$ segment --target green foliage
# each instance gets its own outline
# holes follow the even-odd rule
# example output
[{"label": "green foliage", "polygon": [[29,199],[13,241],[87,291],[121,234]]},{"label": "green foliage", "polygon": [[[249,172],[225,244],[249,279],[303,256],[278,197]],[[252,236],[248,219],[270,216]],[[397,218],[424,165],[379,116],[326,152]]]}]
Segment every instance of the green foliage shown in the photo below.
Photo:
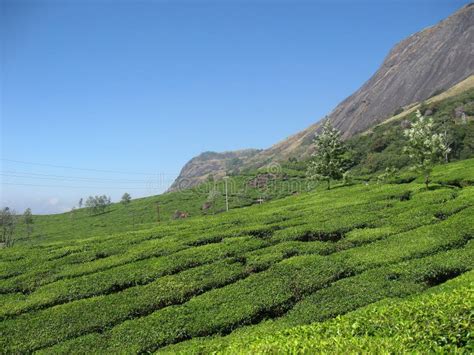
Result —
[{"label": "green foliage", "polygon": [[265,321],[259,324],[240,328],[226,337],[197,338],[164,348],[164,352],[181,353],[196,352],[207,353],[219,350],[226,352],[238,346],[243,349],[247,349],[259,342],[261,337],[267,338],[275,332],[281,332],[301,324],[308,324],[316,322],[323,322],[382,300],[393,298],[404,298],[425,291],[431,287],[472,269],[472,260],[474,249],[471,243],[462,249],[442,252],[429,256],[371,269],[360,274],[342,279],[333,283],[328,287],[317,291],[298,302],[287,314],[282,317]]},{"label": "green foliage", "polygon": [[330,180],[338,180],[342,178],[344,173],[347,169],[346,149],[340,136],[340,132],[332,127],[328,119],[326,121],[322,127],[321,133],[316,136],[314,140],[315,152],[308,165],[307,174],[311,179],[326,181],[328,189],[330,189]]},{"label": "green foliage", "polygon": [[472,345],[472,283],[474,279],[474,273],[471,272],[442,286],[433,292],[428,292],[402,301],[398,300],[382,301],[373,305],[330,321],[288,329],[273,335],[263,336],[247,343],[244,341],[232,343],[220,352],[224,353],[279,353],[353,353],[366,352],[373,353],[386,352],[395,353],[420,352],[424,353],[467,352]]},{"label": "green foliage", "polygon": [[1,237],[0,241],[5,247],[9,247],[13,246],[14,242],[14,234],[17,222],[16,215],[15,211],[5,206],[0,212],[0,219]]},{"label": "green foliage", "polygon": [[131,195],[128,193],[124,193],[121,199],[121,203],[124,205],[128,205],[130,203],[131,199]]},{"label": "green foliage", "polygon": [[418,119],[411,125],[413,126],[404,132],[408,139],[408,142],[405,150],[409,155],[413,162],[415,168],[424,176],[425,182],[427,188],[430,181],[430,176],[434,165],[449,154],[450,150],[447,143],[447,138],[445,134],[435,133],[432,119],[427,119],[421,115],[419,109],[416,113]]},{"label": "green foliage", "polygon": [[[336,131],[327,126],[317,142],[323,154],[313,162],[314,176],[345,181],[328,191],[305,178],[306,162],[291,158],[259,187],[249,183],[268,170],[254,169],[236,174],[241,161],[228,162],[234,173],[229,182],[230,211],[224,214],[224,182],[212,179],[190,190],[113,204],[105,197],[93,198],[87,206],[107,205],[107,213],[99,209],[91,216],[86,208],[59,215],[33,217],[35,232],[18,240],[14,247],[0,249],[0,348],[7,353],[128,353],[161,351],[175,353],[308,352],[468,352],[472,347],[472,293],[474,249],[472,220],[474,216],[474,159],[434,167],[430,177],[433,187],[429,190],[423,188],[423,179],[406,170],[410,158],[400,153],[409,140],[402,134],[403,128],[398,121],[374,128],[373,132],[349,140],[350,151],[345,150]],[[425,105],[424,112],[430,111],[430,132],[451,132],[448,141],[454,160],[472,156],[473,126],[469,119],[464,123],[452,116],[461,103],[465,113],[470,115],[474,90],[434,105]],[[175,210],[187,211],[192,218],[174,221],[169,218]],[[202,205],[212,201],[214,215],[206,216]],[[164,218],[156,224],[156,204]],[[353,160],[351,178],[347,172],[349,160]],[[26,227],[29,223],[29,217],[17,220]],[[416,118],[410,115],[404,117],[406,125]],[[255,205],[263,195],[264,203]]]},{"label": "green foliage", "polygon": [[378,183],[382,183],[394,178],[398,170],[392,167],[387,167],[383,173],[378,175],[377,177],[377,181]]},{"label": "green foliage", "polygon": [[33,229],[33,225],[34,221],[31,209],[29,208],[27,208],[24,213],[23,216],[25,227],[27,236],[28,238],[31,234]]},{"label": "green foliage", "polygon": [[[274,332],[314,322],[331,322],[333,318],[392,297],[403,298],[418,294],[472,269],[474,259],[472,218],[474,214],[474,189],[471,185],[474,166],[471,159],[434,168],[432,179],[442,184],[426,191],[417,179],[409,183],[341,185],[328,191],[321,187],[308,192],[225,213],[154,224],[137,231],[112,232],[95,236],[76,234],[74,240],[67,235],[32,242],[24,241],[11,248],[1,250],[0,275],[0,346],[6,352],[19,353],[24,352],[69,353],[181,351],[186,352],[249,349]],[[119,204],[111,206],[111,212],[126,216],[127,210],[136,208],[140,201],[133,200],[127,208]],[[168,194],[167,198],[176,198],[181,203],[182,194]],[[240,176],[238,181],[245,183],[249,177]],[[41,218],[37,216],[34,223],[41,224]]]},{"label": "green foliage", "polygon": [[[372,174],[376,172],[382,172],[388,167],[393,167],[397,169],[403,169],[410,165],[409,155],[401,154],[407,143],[407,137],[404,136],[403,131],[416,120],[416,113],[408,113],[399,119],[390,121],[375,127],[368,132],[354,136],[346,142],[352,154],[354,162],[353,174]],[[432,111],[430,117],[433,121],[433,130],[438,133],[447,132],[447,142],[451,151],[447,157],[451,160],[465,159],[474,157],[474,123],[472,119],[474,115],[471,110],[474,100],[474,88],[463,93],[436,103],[422,105],[420,110],[423,114],[428,110]],[[455,110],[461,106],[467,116],[466,122],[456,116]]]},{"label": "green foliage", "polygon": [[105,195],[100,195],[102,196],[89,196],[87,200],[86,199],[85,207],[88,208],[91,214],[97,214],[104,213],[109,206],[111,205],[111,201],[110,198]]}]

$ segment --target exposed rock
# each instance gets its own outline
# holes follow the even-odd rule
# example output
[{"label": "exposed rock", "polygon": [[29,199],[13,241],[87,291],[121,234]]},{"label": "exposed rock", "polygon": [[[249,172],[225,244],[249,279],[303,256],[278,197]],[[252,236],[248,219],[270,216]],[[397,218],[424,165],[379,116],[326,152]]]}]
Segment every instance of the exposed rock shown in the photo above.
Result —
[{"label": "exposed rock", "polygon": [[401,127],[404,129],[408,129],[411,128],[411,122],[408,120],[403,120],[401,123]]},{"label": "exposed rock", "polygon": [[455,118],[461,118],[463,116],[464,112],[464,108],[463,106],[459,106],[454,109],[454,112]]},{"label": "exposed rock", "polygon": [[[444,91],[474,74],[474,6],[465,6],[453,15],[435,25],[410,36],[393,47],[377,72],[358,90],[339,104],[327,117],[335,127],[342,131],[345,139],[357,133],[364,131],[389,117],[399,108],[428,99],[436,92]],[[257,166],[262,162],[281,159],[286,159],[290,156],[298,156],[307,157],[311,152],[310,144],[321,123],[317,122],[306,129],[253,156],[247,164]]]},{"label": "exposed rock", "polygon": [[178,177],[167,191],[175,191],[185,189],[206,181],[209,175],[212,175],[213,179],[219,179],[226,175],[226,171],[239,168],[243,165],[243,161],[247,160],[259,152],[259,150],[251,149],[237,151],[220,153],[210,152],[203,153],[189,161],[182,169]]},{"label": "exposed rock", "polygon": [[[339,104],[328,116],[334,126],[342,131],[344,139],[366,130],[388,118],[401,107],[426,100],[436,94],[444,91],[474,74],[474,4],[469,4],[436,25],[425,29],[408,37],[394,46],[376,73],[354,93]],[[311,141],[321,125],[318,121],[306,129],[262,151],[254,151],[242,157],[239,152],[234,152],[240,160],[239,167],[261,167],[274,161],[285,160],[291,157],[306,158],[312,153]],[[187,180],[192,187],[202,181],[204,176],[212,172],[218,178],[225,174],[226,167],[221,158],[217,160],[207,160],[197,157],[190,161],[183,169],[178,180]],[[176,189],[177,181],[170,189]]]}]

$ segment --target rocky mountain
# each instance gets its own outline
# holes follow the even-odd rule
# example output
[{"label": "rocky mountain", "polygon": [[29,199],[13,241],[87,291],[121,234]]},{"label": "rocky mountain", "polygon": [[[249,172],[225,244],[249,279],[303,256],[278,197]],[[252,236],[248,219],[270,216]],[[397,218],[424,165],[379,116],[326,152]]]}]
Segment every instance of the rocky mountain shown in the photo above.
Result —
[{"label": "rocky mountain", "polygon": [[[354,93],[344,100],[327,116],[335,127],[342,131],[345,138],[366,130],[392,116],[396,111],[416,102],[425,100],[449,88],[474,74],[474,3],[471,3],[439,23],[412,35],[395,45],[389,53],[376,73]],[[237,152],[214,153],[212,160],[198,156],[186,164],[171,189],[175,189],[185,178],[187,186],[196,185],[212,172],[216,177],[225,175],[226,164],[229,155],[235,154],[239,161],[234,167],[262,166],[272,161],[287,159],[292,156],[303,157],[309,154],[311,141],[321,124],[317,122],[306,129],[262,151],[249,150]],[[242,152],[250,152],[242,155]]]},{"label": "rocky mountain", "polygon": [[205,181],[211,176],[216,179],[222,178],[226,173],[226,172],[238,169],[243,165],[245,161],[248,161],[260,151],[255,149],[248,149],[243,150],[219,153],[213,152],[205,152],[191,159],[182,169],[178,178],[173,183],[169,189],[169,191],[174,191],[179,189],[183,189],[194,186]]}]

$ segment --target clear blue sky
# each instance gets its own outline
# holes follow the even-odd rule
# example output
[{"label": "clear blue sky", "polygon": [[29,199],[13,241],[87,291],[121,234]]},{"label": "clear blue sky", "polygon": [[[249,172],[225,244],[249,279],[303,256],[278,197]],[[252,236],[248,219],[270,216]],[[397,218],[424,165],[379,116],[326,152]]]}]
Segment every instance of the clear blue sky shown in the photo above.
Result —
[{"label": "clear blue sky", "polygon": [[406,36],[438,22],[468,2],[451,0],[355,1],[157,1],[62,0],[48,1],[1,0],[0,38],[2,42],[1,73],[1,156],[2,206],[8,205],[20,211],[31,206],[34,213],[60,212],[70,209],[80,197],[104,193],[116,200],[127,190],[135,197],[161,193],[188,160],[203,151],[221,151],[245,148],[265,148],[319,120],[374,73],[391,47]]}]

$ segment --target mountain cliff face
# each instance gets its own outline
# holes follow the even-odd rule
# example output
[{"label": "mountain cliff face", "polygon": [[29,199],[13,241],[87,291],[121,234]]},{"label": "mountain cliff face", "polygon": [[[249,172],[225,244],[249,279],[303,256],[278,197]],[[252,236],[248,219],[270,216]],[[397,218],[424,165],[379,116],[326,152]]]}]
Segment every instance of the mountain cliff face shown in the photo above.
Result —
[{"label": "mountain cliff face", "polygon": [[183,189],[194,186],[205,181],[211,176],[216,179],[222,178],[226,173],[228,171],[239,169],[245,161],[247,161],[252,157],[259,152],[259,150],[253,149],[247,149],[245,150],[234,151],[221,153],[211,152],[205,152],[191,159],[182,169],[178,178],[172,184],[168,191],[175,191],[179,189]]},{"label": "mountain cliff face", "polygon": [[[446,90],[474,73],[474,3],[471,3],[439,23],[412,35],[395,45],[375,74],[354,93],[339,104],[328,116],[334,126],[340,130],[345,138],[366,130],[391,116],[397,110],[413,103],[425,100],[437,93]],[[291,156],[300,157],[309,156],[311,140],[321,124],[317,122],[306,129],[262,151],[251,150],[251,154],[239,157],[241,166],[262,166],[272,161],[286,159]],[[218,157],[210,163],[205,159],[205,169],[189,168],[203,161],[196,157],[186,164],[171,189],[175,188],[180,180],[186,179],[188,186],[194,186],[205,178],[197,172],[201,170],[207,174],[212,173],[218,177],[225,174],[225,158]]]}]

